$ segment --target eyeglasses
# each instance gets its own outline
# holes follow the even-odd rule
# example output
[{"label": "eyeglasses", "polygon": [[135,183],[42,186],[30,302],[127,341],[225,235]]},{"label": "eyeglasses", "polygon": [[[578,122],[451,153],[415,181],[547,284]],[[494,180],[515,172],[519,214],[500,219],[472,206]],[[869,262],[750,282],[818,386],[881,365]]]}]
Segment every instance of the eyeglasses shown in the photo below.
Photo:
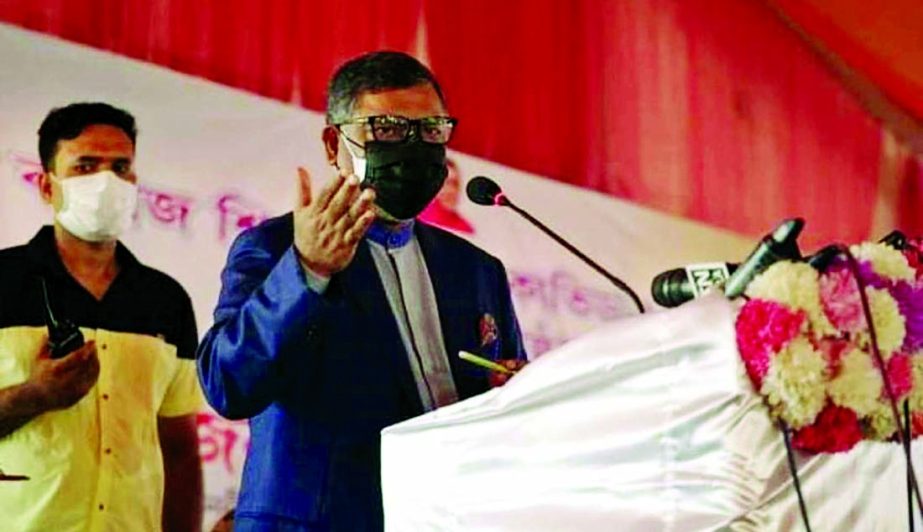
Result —
[{"label": "eyeglasses", "polygon": [[[384,115],[357,118],[348,120],[335,125],[342,132],[341,126],[351,124],[366,126],[371,132],[371,137],[378,142],[399,143],[408,140],[412,135],[426,143],[437,144],[446,144],[450,139],[457,123],[457,119],[450,117],[439,116],[411,119],[401,116]],[[363,145],[346,136],[346,138],[358,146],[363,148]]]}]

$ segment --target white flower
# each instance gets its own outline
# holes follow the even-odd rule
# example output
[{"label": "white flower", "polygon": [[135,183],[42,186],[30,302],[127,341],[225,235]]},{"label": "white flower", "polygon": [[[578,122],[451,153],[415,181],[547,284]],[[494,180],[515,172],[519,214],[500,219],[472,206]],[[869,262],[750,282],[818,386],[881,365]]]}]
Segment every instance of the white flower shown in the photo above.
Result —
[{"label": "white flower", "polygon": [[[875,328],[879,349],[883,358],[886,362],[894,353],[900,349],[904,341],[906,333],[906,322],[900,311],[898,303],[887,291],[882,289],[868,288],[866,292]],[[859,344],[871,351],[870,345],[871,339],[868,330],[864,329],[858,336]]]},{"label": "white flower", "polygon": [[826,377],[827,363],[823,355],[814,350],[813,346],[803,336],[794,339],[776,355],[772,359],[760,392],[766,398],[772,412],[783,419],[791,428],[796,429],[812,423],[825,404],[824,382]]},{"label": "white flower", "polygon": [[851,409],[861,418],[870,415],[880,404],[879,398],[882,392],[883,380],[870,355],[858,349],[853,349],[840,360],[840,373],[828,385],[828,392],[833,402],[837,405]]},{"label": "white flower", "polygon": [[869,438],[876,440],[888,440],[895,434],[897,427],[891,407],[887,402],[879,402],[878,407],[872,411],[867,419],[866,430]]}]

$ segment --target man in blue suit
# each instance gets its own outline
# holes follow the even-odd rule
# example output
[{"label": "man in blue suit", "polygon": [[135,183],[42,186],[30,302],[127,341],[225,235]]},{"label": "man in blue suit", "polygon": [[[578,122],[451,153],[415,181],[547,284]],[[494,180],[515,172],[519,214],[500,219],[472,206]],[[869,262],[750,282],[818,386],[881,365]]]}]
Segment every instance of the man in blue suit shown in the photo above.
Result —
[{"label": "man in blue suit", "polygon": [[414,220],[437,193],[446,176],[445,147],[457,122],[447,114],[441,88],[429,70],[409,55],[393,52],[373,52],[347,62],[335,73],[328,90],[327,123],[322,137],[329,163],[337,168],[337,178],[314,198],[307,173],[300,168],[301,202],[294,212],[268,221],[238,236],[230,251],[213,326],[200,345],[198,361],[200,379],[210,404],[226,418],[250,418],[251,438],[235,520],[236,530],[371,531],[383,529],[380,481],[380,430],[387,426],[486,391],[493,383],[484,370],[458,360],[459,350],[471,351],[516,368],[525,362],[525,354],[502,263],[456,236]]}]

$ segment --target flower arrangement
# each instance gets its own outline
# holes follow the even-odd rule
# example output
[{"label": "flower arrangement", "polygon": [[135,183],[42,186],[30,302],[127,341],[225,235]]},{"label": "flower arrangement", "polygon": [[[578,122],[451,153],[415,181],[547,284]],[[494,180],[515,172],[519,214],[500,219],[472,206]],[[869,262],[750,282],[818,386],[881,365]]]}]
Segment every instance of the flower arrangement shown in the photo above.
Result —
[{"label": "flower arrangement", "polygon": [[773,418],[784,422],[793,432],[792,446],[807,452],[844,452],[861,440],[892,441],[898,428],[886,388],[885,377],[897,402],[910,404],[912,435],[923,433],[923,240],[911,240],[902,251],[883,243],[865,243],[849,247],[858,264],[858,276],[863,282],[884,371],[873,351],[872,339],[854,271],[845,255],[837,256],[821,272],[805,262],[778,262],[769,267],[749,285],[746,293],[749,299],[739,313],[736,323],[738,349],[751,382],[764,399]]}]

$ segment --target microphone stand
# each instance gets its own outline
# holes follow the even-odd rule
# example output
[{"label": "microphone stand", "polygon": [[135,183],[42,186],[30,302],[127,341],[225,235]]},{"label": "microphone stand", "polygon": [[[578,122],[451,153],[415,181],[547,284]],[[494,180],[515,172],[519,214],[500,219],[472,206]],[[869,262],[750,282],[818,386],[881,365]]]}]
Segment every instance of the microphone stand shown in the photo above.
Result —
[{"label": "microphone stand", "polygon": [[541,222],[527,212],[510,201],[504,194],[500,193],[494,199],[495,204],[508,207],[537,227],[559,244],[578,257],[585,263],[608,280],[620,290],[625,293],[630,297],[640,313],[644,313],[645,309],[640,299],[634,291],[625,283],[614,276],[582,252],[561,237]]}]

